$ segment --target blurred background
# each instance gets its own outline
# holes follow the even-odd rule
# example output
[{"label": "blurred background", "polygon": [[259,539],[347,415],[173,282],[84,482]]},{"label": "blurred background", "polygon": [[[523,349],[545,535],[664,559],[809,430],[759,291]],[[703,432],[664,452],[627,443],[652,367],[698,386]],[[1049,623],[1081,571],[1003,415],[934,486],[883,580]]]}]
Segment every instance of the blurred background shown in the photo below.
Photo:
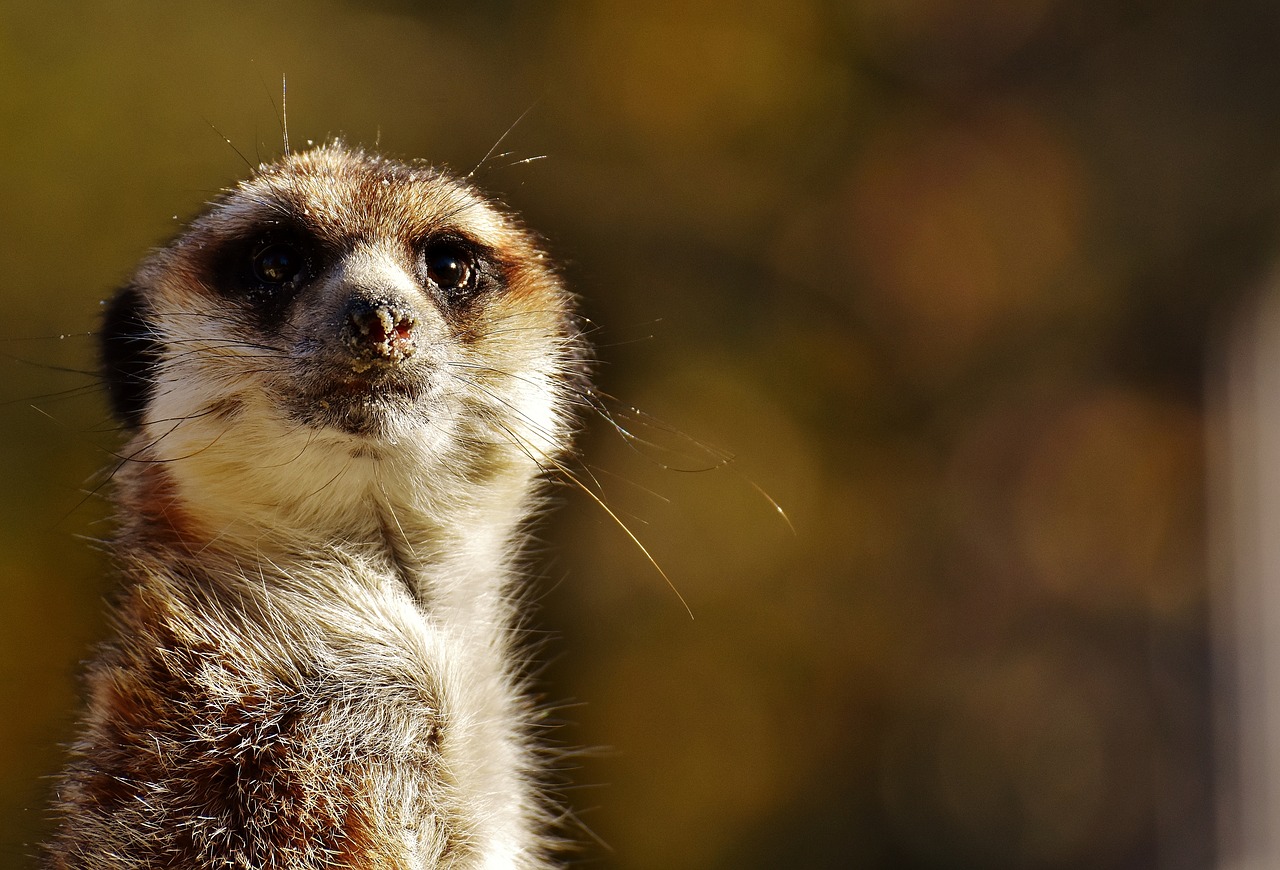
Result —
[{"label": "blurred background", "polygon": [[592,324],[600,386],[630,441],[598,418],[582,440],[582,463],[689,604],[694,620],[637,546],[588,498],[565,487],[541,537],[534,626],[548,637],[539,688],[555,706],[556,742],[585,749],[565,762],[578,863],[599,868],[1204,868],[1227,862],[1241,804],[1241,686],[1222,601],[1250,612],[1207,530],[1231,524],[1213,515],[1214,438],[1236,337],[1263,295],[1280,215],[1280,6],[1269,0],[760,0],[756,2],[145,2],[32,4],[0,2],[0,822],[0,867],[33,867],[49,788],[78,703],[79,664],[103,633],[104,560],[84,538],[110,534],[95,476],[117,441],[90,372],[97,307],[145,252],[256,163],[281,154],[280,79],[287,74],[290,144],[334,138],[469,171],[502,139],[474,177],[543,232]]}]

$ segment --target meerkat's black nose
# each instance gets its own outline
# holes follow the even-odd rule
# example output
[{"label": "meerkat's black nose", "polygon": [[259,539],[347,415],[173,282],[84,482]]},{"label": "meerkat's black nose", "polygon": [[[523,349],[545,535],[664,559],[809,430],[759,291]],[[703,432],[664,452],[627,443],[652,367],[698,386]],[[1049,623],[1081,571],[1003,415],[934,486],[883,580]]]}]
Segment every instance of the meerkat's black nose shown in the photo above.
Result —
[{"label": "meerkat's black nose", "polygon": [[417,324],[416,317],[406,305],[384,300],[375,301],[356,296],[347,304],[344,337],[346,346],[357,361],[382,361],[396,363],[412,355],[416,348],[415,328]]}]

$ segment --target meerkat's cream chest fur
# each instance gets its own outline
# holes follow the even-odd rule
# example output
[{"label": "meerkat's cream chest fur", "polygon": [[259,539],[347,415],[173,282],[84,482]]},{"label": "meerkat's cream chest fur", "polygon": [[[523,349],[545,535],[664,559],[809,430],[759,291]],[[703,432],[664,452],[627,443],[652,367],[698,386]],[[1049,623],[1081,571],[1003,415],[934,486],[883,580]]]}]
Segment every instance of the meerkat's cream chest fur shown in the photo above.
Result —
[{"label": "meerkat's cream chest fur", "polygon": [[56,797],[58,827],[46,860],[54,868],[536,868],[549,866],[546,804],[512,645],[513,581],[523,525],[536,505],[538,483],[567,448],[572,407],[582,383],[580,345],[568,297],[529,233],[466,184],[428,167],[389,161],[333,145],[286,157],[226,194],[174,241],[153,253],[108,307],[101,344],[113,407],[131,435],[115,478],[118,527],[113,552],[124,582],[113,610],[114,633],[90,667],[88,709]]}]

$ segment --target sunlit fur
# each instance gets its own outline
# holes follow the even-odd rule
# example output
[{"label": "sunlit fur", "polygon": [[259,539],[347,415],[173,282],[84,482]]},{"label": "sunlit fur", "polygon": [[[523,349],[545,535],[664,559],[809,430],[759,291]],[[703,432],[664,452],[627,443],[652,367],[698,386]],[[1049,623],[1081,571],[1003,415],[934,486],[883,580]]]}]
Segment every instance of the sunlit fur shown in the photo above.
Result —
[{"label": "sunlit fur", "polygon": [[[146,378],[145,400],[114,477],[119,532],[113,549],[125,584],[113,609],[114,634],[88,670],[88,710],[56,800],[59,827],[46,855],[59,868],[533,868],[549,866],[548,815],[529,732],[534,714],[522,697],[512,647],[513,585],[524,523],[535,508],[538,483],[567,448],[571,400],[581,386],[581,355],[569,299],[528,232],[468,186],[429,167],[392,162],[332,145],[284,158],[227,193],[177,239],[146,258],[126,290],[157,356],[144,373],[108,370],[107,378]],[[334,338],[351,292],[371,289],[414,306],[416,353],[396,370],[397,390],[349,388],[333,405],[326,397],[345,370]],[[290,302],[263,318],[260,300],[219,287],[219,265],[234,245],[284,226],[332,251]],[[415,245],[445,233],[487,251],[495,289],[452,314],[413,271]]]}]

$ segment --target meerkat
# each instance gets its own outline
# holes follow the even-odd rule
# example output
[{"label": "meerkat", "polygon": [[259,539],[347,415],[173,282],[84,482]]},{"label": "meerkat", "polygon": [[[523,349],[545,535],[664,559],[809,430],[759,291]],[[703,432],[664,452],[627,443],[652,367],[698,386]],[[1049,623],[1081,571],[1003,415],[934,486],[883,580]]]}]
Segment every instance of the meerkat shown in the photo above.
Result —
[{"label": "meerkat", "polygon": [[148,255],[132,278],[106,305],[99,346],[110,405],[129,436],[114,478],[117,533],[110,547],[123,585],[112,608],[112,635],[87,669],[87,709],[54,798],[57,824],[45,860],[50,868],[543,868],[553,866],[550,817],[513,637],[517,573],[523,533],[548,471],[563,462],[585,381],[583,347],[571,299],[535,238],[507,211],[446,172],[331,145],[285,156],[225,193],[172,242]]}]

